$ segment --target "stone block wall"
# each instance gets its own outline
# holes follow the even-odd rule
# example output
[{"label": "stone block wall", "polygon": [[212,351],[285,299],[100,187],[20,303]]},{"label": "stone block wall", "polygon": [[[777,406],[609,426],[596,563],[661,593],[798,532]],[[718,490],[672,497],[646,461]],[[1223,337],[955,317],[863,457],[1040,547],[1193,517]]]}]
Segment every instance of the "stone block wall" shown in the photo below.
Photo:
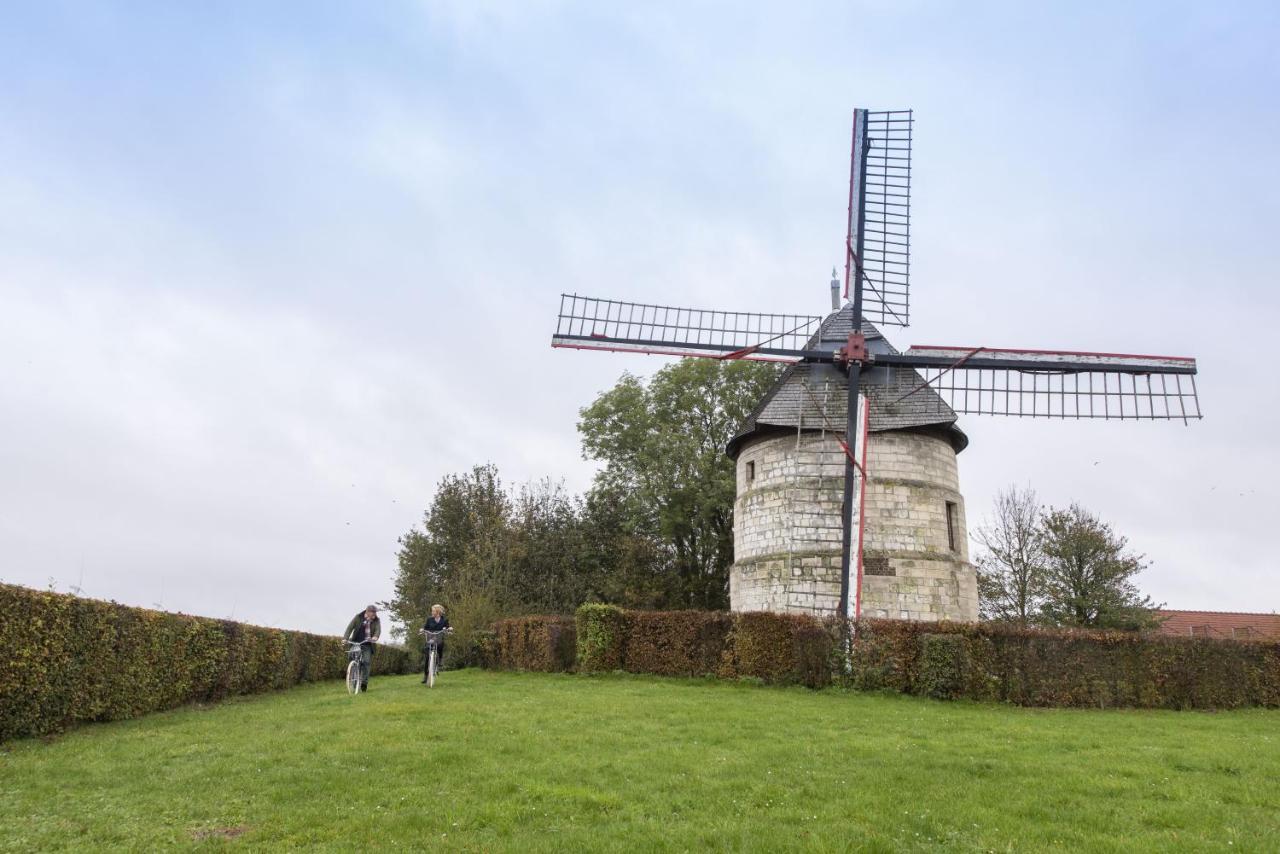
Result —
[{"label": "stone block wall", "polygon": [[[733,610],[766,610],[830,615],[838,610],[839,592],[844,454],[832,433],[807,433],[764,436],[746,445],[738,455],[735,512],[735,564],[731,574],[730,597]],[[920,432],[890,431],[869,434],[862,614],[916,620],[977,620],[976,576],[969,562],[963,499],[959,492],[955,451],[946,439]]]}]

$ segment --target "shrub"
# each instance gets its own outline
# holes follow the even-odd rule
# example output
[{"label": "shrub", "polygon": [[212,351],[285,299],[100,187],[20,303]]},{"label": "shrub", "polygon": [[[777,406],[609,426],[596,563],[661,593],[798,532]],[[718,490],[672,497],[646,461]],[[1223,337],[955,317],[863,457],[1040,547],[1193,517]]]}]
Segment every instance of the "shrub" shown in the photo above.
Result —
[{"label": "shrub", "polygon": [[[438,670],[458,670],[476,666],[484,666],[481,662],[482,653],[479,644],[483,636],[492,634],[492,630],[462,630],[456,629],[444,639],[444,653],[437,663]],[[425,637],[414,632],[414,649],[417,671],[421,672],[425,669],[427,650]]]},{"label": "shrub", "polygon": [[571,670],[574,663],[576,636],[574,618],[562,616],[528,616],[501,620],[494,624],[494,664],[499,669],[557,672]]},{"label": "shrub", "polygon": [[482,668],[495,669],[498,665],[498,656],[497,635],[494,630],[478,630],[472,633],[470,640],[471,645],[474,650],[474,664]]},{"label": "shrub", "polygon": [[699,676],[715,674],[719,668],[733,620],[729,613],[698,611],[626,611],[625,616],[625,639],[622,668],[628,672],[680,676]]},{"label": "shrub", "polygon": [[953,634],[925,634],[920,636],[920,659],[919,676],[916,689],[919,693],[938,699],[954,699],[962,695],[965,686],[966,652],[965,637]]},{"label": "shrub", "polygon": [[[54,733],[80,722],[124,719],[193,702],[211,702],[230,696],[280,688],[307,681],[342,677],[347,659],[340,639],[155,611],[8,585],[0,585],[0,648],[6,653],[0,656],[0,740]],[[382,644],[373,658],[374,674],[408,672],[411,658],[402,648]]]},{"label": "shrub", "polygon": [[625,652],[627,619],[624,611],[616,606],[594,603],[587,603],[578,608],[575,617],[577,636],[577,662],[579,671],[585,673],[614,671],[622,668],[625,660]]},{"label": "shrub", "polygon": [[832,638],[819,620],[806,615],[759,612],[735,613],[719,671],[720,675],[732,678],[753,677],[768,683],[802,684],[812,688],[821,688],[831,683]]}]

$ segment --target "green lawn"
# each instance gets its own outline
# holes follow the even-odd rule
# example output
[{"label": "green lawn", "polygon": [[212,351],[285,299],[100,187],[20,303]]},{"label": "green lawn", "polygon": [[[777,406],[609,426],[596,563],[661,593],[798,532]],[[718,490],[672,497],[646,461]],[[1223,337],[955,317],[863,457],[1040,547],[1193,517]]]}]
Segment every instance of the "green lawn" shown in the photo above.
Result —
[{"label": "green lawn", "polygon": [[1280,849],[1280,712],[1199,713],[1043,710],[700,681],[463,671],[448,674],[430,691],[411,676],[375,678],[371,693],[352,699],[337,682],[83,729],[47,742],[32,739],[0,747],[0,847],[28,851],[62,848],[149,850],[160,846],[353,849],[360,847],[483,850],[815,849],[830,850],[1187,850],[1274,851]]}]

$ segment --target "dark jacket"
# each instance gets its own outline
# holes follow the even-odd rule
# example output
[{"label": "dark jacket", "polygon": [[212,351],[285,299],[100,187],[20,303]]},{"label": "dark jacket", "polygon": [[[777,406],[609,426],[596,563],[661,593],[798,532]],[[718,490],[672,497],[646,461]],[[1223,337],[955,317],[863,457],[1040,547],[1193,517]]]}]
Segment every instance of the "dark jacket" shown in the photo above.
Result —
[{"label": "dark jacket", "polygon": [[424,624],[424,630],[433,632],[441,631],[450,627],[447,616],[443,616],[438,620],[433,617],[429,617]]},{"label": "dark jacket", "polygon": [[344,638],[357,642],[368,639],[376,642],[380,636],[380,619],[376,616],[372,619],[370,627],[370,637],[366,638],[364,623],[364,613],[363,609],[355,615],[348,625],[344,634]]}]

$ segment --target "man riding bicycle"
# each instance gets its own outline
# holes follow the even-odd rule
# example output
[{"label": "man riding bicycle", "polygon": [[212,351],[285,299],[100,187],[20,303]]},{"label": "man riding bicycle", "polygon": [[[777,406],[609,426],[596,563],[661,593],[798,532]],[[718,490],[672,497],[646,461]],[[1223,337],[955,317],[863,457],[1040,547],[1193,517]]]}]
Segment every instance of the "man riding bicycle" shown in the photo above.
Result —
[{"label": "man riding bicycle", "polygon": [[373,649],[380,636],[380,623],[375,605],[368,605],[364,611],[354,616],[347,627],[343,639],[360,644],[360,663],[361,691],[367,691]]}]

